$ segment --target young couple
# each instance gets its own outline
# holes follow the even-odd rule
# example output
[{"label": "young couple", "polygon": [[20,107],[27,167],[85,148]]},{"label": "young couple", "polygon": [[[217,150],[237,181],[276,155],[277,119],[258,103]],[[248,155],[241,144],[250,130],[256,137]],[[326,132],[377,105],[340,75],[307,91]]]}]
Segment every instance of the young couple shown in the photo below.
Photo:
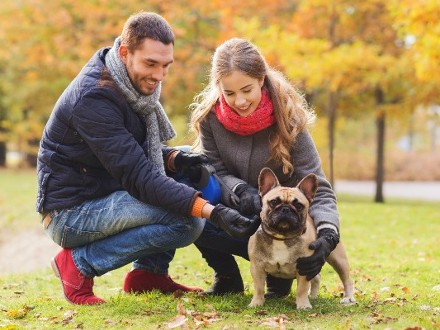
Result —
[{"label": "young couple", "polygon": [[[176,249],[194,243],[215,272],[215,282],[204,294],[220,294],[244,291],[243,284],[234,254],[248,259],[247,244],[249,238],[259,225],[258,216],[261,206],[257,188],[258,172],[267,165],[274,170],[283,185],[294,185],[305,175],[313,171],[319,178],[319,189],[310,210],[318,231],[318,243],[314,254],[298,263],[299,272],[310,279],[318,273],[339,239],[339,224],[335,196],[322,171],[319,157],[307,127],[314,117],[300,93],[279,73],[270,68],[257,48],[246,40],[230,39],[218,47],[213,57],[210,81],[192,105],[192,126],[197,135],[196,145],[199,153],[186,152],[164,145],[175,133],[159,101],[162,82],[173,62],[174,35],[170,26],[163,17],[154,13],[142,12],[130,16],[113,46],[98,50],[59,98],[45,127],[38,155],[38,186],[37,207],[45,231],[62,249],[52,260],[52,268],[61,281],[66,300],[75,304],[102,304],[104,300],[93,293],[93,278],[133,262],[133,267],[125,276],[123,291],[137,293],[156,289],[164,293],[177,291],[202,291],[201,288],[190,287],[174,282],[167,273]],[[223,183],[221,204],[213,205],[202,197],[199,191],[174,179],[182,175],[198,181],[203,163],[212,163]],[[281,297],[289,294],[292,281],[268,277],[268,295]],[[238,201],[230,195],[238,196]]]}]

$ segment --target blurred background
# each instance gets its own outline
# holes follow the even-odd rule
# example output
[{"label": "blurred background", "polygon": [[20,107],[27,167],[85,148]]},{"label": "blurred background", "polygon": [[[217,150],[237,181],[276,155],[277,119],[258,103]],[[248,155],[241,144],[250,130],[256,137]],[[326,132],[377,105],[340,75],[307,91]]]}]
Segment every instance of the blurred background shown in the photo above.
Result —
[{"label": "blurred background", "polygon": [[189,104],[207,82],[211,57],[217,45],[231,37],[247,38],[258,46],[271,66],[283,72],[305,95],[319,118],[311,130],[322,158],[324,170],[332,183],[336,180],[369,180],[375,183],[375,201],[383,201],[382,185],[386,181],[440,181],[440,0],[278,0],[265,1],[249,0],[177,0],[173,1],[161,0],[2,0],[0,4],[0,145],[0,167],[31,168],[35,166],[39,141],[45,124],[58,97],[87,61],[100,47],[111,46],[129,15],[141,10],[158,12],[168,20],[176,33],[175,60],[163,85],[162,102],[178,134],[171,145],[190,144],[193,138],[188,131]]}]

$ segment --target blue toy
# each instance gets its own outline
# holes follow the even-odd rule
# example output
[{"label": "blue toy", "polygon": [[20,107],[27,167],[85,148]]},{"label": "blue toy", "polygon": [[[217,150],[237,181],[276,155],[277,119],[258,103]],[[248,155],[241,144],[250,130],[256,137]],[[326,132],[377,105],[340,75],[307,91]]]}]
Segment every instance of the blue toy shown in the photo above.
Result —
[{"label": "blue toy", "polygon": [[195,187],[202,192],[202,197],[207,200],[214,205],[220,203],[221,199],[221,188],[219,180],[216,174],[213,166],[208,164],[203,164],[201,168],[202,168],[202,172],[200,181],[195,184]]}]

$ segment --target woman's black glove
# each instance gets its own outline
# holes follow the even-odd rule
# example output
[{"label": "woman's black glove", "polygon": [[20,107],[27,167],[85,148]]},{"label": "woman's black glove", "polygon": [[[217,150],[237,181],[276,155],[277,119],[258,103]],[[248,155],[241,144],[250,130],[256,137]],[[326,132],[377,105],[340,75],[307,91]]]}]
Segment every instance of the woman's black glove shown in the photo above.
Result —
[{"label": "woman's black glove", "polygon": [[207,163],[208,163],[208,159],[205,155],[196,153],[187,153],[183,151],[179,151],[176,155],[174,159],[174,166],[176,171],[181,171],[193,182],[199,182],[201,175],[201,165]]},{"label": "woman's black glove", "polygon": [[319,274],[326,260],[329,255],[334,249],[339,242],[339,235],[333,230],[328,228],[324,228],[319,231],[317,240],[316,240],[309,245],[309,248],[315,251],[313,255],[306,257],[299,258],[297,261],[297,265],[298,273],[303,276],[306,276],[307,280],[309,281]]},{"label": "woman's black glove", "polygon": [[235,189],[235,193],[239,198],[240,200],[237,208],[241,214],[250,215],[259,215],[261,211],[262,207],[261,200],[258,189],[255,188],[247,184],[239,184]]},{"label": "woman's black glove", "polygon": [[212,211],[211,215],[209,220],[215,225],[223,230],[228,234],[233,237],[237,238],[250,237],[258,228],[261,222],[259,216],[256,216],[250,219],[241,215],[237,210],[229,208],[221,204],[217,204]]}]

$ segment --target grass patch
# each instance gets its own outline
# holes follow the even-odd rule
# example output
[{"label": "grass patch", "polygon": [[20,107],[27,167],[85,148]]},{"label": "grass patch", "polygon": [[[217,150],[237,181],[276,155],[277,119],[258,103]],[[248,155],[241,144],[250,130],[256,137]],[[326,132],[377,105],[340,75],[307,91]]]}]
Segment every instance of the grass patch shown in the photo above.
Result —
[{"label": "grass patch", "polygon": [[[257,328],[316,329],[440,329],[440,250],[438,246],[438,236],[440,232],[440,206],[436,203],[390,200],[383,204],[376,204],[361,197],[339,196],[339,209],[341,214],[342,236],[350,259],[352,275],[357,289],[356,297],[358,304],[351,306],[339,306],[341,287],[336,273],[327,265],[323,268],[321,286],[317,299],[312,300],[313,309],[305,311],[296,311],[294,300],[295,290],[285,299],[267,301],[264,307],[247,309],[253,290],[248,261],[238,259],[246,288],[245,295],[231,295],[223,297],[198,297],[195,293],[181,296],[165,295],[155,292],[139,295],[127,295],[120,292],[124,277],[131,265],[126,266],[95,279],[95,293],[109,302],[103,306],[77,306],[67,303],[64,299],[59,281],[48,268],[26,274],[0,275],[0,329],[104,329],[164,329],[182,323],[188,329],[253,329]],[[0,170],[0,180],[2,187],[0,194],[0,225],[3,231],[13,232],[38,225],[34,208],[36,189],[35,171],[22,171]],[[203,260],[194,245],[178,250],[170,268],[170,274],[177,281],[187,284],[206,288],[211,284],[213,273]]]}]

